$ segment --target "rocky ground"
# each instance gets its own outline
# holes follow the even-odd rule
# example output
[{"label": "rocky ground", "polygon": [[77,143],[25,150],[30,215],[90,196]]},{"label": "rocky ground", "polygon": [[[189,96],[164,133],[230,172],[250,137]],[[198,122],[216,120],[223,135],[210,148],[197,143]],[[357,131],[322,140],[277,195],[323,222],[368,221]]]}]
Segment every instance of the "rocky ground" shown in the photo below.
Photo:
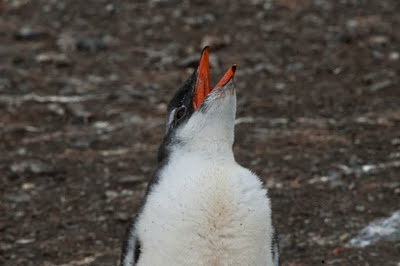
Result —
[{"label": "rocky ground", "polygon": [[121,241],[130,218],[137,210],[152,172],[162,132],[167,100],[195,68],[202,46],[211,45],[212,81],[216,81],[232,63],[237,63],[238,112],[235,151],[238,162],[252,169],[264,179],[272,200],[275,223],[281,234],[282,265],[400,265],[400,223],[395,215],[384,226],[387,237],[374,239],[364,231],[358,240],[354,239],[365,226],[377,219],[388,217],[400,209],[400,180],[400,2],[396,0],[374,1],[352,0],[292,0],[208,1],[122,1],[2,0],[0,7],[0,265],[115,265],[118,259]]}]

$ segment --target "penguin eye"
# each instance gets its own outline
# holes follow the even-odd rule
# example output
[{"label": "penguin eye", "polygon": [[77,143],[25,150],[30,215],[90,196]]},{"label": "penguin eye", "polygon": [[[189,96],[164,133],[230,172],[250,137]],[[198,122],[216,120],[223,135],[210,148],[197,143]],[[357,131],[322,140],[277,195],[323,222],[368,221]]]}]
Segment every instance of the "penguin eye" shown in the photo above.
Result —
[{"label": "penguin eye", "polygon": [[184,106],[179,107],[177,110],[176,109],[174,120],[177,121],[181,120],[186,114],[187,108]]}]

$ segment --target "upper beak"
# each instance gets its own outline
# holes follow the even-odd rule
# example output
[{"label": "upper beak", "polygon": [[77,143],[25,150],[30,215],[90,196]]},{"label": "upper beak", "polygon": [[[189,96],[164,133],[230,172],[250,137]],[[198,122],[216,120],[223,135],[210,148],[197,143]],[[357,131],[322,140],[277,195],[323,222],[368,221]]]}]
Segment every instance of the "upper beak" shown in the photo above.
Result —
[{"label": "upper beak", "polygon": [[207,45],[203,50],[201,56],[200,61],[197,72],[196,84],[195,86],[193,100],[193,105],[195,111],[201,104],[205,98],[211,91],[210,85],[209,62],[209,48]]},{"label": "upper beak", "polygon": [[198,67],[197,72],[196,84],[194,89],[193,104],[194,110],[198,109],[198,108],[210,92],[215,89],[222,87],[228,83],[234,76],[236,68],[236,64],[231,67],[212,90],[210,85],[209,62],[209,48],[207,45],[203,50],[201,55],[200,62]]}]

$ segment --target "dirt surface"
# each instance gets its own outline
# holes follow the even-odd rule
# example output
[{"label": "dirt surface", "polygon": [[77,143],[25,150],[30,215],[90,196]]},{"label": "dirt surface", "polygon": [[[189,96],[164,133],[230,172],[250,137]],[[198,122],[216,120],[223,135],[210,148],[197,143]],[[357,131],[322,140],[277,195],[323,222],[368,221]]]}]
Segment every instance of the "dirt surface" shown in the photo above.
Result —
[{"label": "dirt surface", "polygon": [[238,161],[260,175],[266,183],[272,202],[274,223],[280,232],[283,265],[400,265],[400,243],[381,240],[365,248],[346,247],[348,241],[373,219],[387,216],[399,209],[400,181],[400,58],[400,2],[396,0],[376,1],[348,0],[290,0],[212,1],[75,1],[2,0],[0,25],[0,265],[115,265],[119,257],[120,243],[130,219],[139,205],[155,164],[157,149],[162,137],[166,103],[192,71],[205,44],[211,44],[211,73],[214,83],[232,63],[237,63],[238,124],[236,130],[235,154]]}]

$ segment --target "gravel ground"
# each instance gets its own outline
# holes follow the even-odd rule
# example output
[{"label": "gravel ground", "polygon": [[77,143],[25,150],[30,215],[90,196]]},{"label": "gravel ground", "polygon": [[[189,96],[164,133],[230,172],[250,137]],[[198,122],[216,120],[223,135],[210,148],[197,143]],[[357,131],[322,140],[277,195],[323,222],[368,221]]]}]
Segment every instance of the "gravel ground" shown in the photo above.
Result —
[{"label": "gravel ground", "polygon": [[282,265],[400,265],[400,225],[394,226],[394,234],[361,247],[350,240],[375,219],[389,217],[399,209],[400,183],[400,2],[396,0],[375,1],[357,0],[313,0],[190,1],[122,1],[2,0],[0,7],[0,265],[115,265],[119,256],[121,241],[131,216],[137,211],[155,164],[157,148],[162,136],[166,102],[195,68],[202,46],[211,45],[211,73],[214,83],[233,62],[238,65],[236,78],[238,105],[235,151],[237,160],[261,176],[269,190],[274,214],[273,220],[280,233]]}]

